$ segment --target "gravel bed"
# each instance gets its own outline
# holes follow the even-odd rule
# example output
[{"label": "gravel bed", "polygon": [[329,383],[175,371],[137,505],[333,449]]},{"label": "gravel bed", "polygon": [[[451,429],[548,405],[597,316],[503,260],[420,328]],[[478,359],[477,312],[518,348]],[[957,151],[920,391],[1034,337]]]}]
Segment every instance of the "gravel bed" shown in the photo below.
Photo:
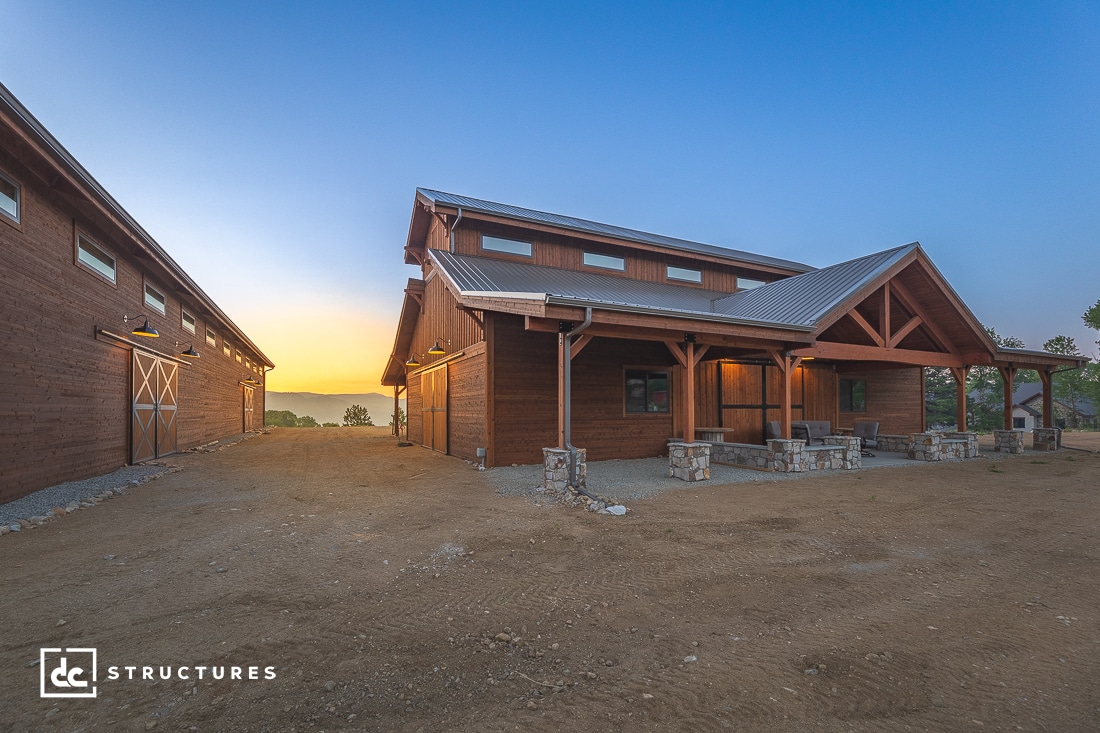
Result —
[{"label": "gravel bed", "polygon": [[168,466],[149,464],[124,466],[111,473],[83,480],[63,483],[43,489],[21,498],[5,504],[0,504],[0,524],[8,524],[32,517],[49,515],[54,507],[64,507],[72,502],[87,500],[108,490],[118,492],[144,483],[171,470]]},{"label": "gravel bed", "polygon": [[[643,459],[596,461],[587,463],[587,490],[593,494],[619,500],[636,500],[651,497],[666,491],[693,489],[707,486],[754,482],[774,482],[794,480],[811,476],[817,472],[795,473],[772,473],[711,463],[711,480],[700,483],[687,482],[668,476],[668,457],[655,457]],[[544,495],[542,488],[542,464],[490,468],[484,474],[500,495]]]}]

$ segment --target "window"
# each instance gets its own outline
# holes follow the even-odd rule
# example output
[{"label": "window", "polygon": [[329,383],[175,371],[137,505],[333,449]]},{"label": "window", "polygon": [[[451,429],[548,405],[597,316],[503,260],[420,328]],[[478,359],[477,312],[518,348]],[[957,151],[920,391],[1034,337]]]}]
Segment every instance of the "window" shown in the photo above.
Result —
[{"label": "window", "polygon": [[192,334],[196,334],[196,321],[195,317],[184,309],[181,308],[181,323],[184,330]]},{"label": "window", "polygon": [[839,411],[847,413],[856,412],[866,412],[866,380],[861,378],[857,379],[841,378],[839,382]]},{"label": "window", "polygon": [[697,283],[702,283],[702,274],[701,270],[677,267],[669,265],[666,269],[666,275],[667,279],[680,280]]},{"label": "window", "polygon": [[16,222],[20,222],[20,211],[21,193],[19,185],[4,175],[0,173],[0,212]]},{"label": "window", "polygon": [[238,348],[235,353],[236,355],[236,361],[243,364],[243,355],[242,353]]},{"label": "window", "polygon": [[228,358],[232,358],[232,349],[230,345],[223,339],[222,346],[223,354]]},{"label": "window", "polygon": [[625,271],[625,262],[624,258],[588,252],[583,252],[583,264],[587,266],[620,271]]},{"label": "window", "polygon": [[629,414],[658,413],[670,413],[670,377],[668,371],[643,370],[633,370],[628,369],[625,373],[625,411]]},{"label": "window", "polygon": [[533,250],[533,243],[489,236],[487,235],[482,235],[481,242],[481,249],[487,251],[492,251],[531,257]]},{"label": "window", "polygon": [[205,336],[207,345],[212,347],[216,347],[217,343],[217,339],[216,334],[211,328],[207,327],[206,329]]},{"label": "window", "polygon": [[1026,425],[1026,418],[1022,417],[1013,417],[1013,429],[1025,429]]},{"label": "window", "polygon": [[166,310],[167,300],[166,295],[147,282],[144,287],[144,301],[147,306],[161,314],[166,314]]},{"label": "window", "polygon": [[737,288],[740,290],[752,289],[767,284],[765,281],[739,277],[737,279]]},{"label": "window", "polygon": [[78,234],[77,251],[77,262],[106,279],[113,284],[116,283],[116,263],[115,259],[82,234]]}]

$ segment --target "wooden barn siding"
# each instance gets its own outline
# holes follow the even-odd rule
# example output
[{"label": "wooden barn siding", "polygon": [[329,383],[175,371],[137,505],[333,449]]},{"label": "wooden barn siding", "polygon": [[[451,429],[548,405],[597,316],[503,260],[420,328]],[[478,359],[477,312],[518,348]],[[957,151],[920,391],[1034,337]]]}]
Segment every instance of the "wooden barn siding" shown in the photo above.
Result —
[{"label": "wooden barn siding", "polygon": [[471,461],[477,461],[477,448],[486,447],[486,391],[486,359],[484,342],[466,350],[467,355],[448,364],[448,432],[449,454]]},{"label": "wooden barn siding", "polygon": [[905,434],[922,432],[924,428],[924,398],[923,371],[920,367],[862,372],[846,371],[837,376],[841,378],[865,378],[867,382],[867,408],[865,413],[838,413],[838,424],[842,427],[851,427],[856,420],[871,420],[880,422],[879,432],[889,434]]},{"label": "wooden barn siding", "polygon": [[[5,323],[0,336],[0,502],[9,501],[48,485],[95,476],[126,464],[129,456],[130,392],[130,350],[95,339],[95,326],[127,336],[133,326],[122,323],[122,316],[148,312],[143,303],[143,274],[168,295],[167,316],[150,313],[150,322],[162,336],[148,341],[150,351],[174,353],[176,340],[191,341],[204,357],[181,370],[177,441],[180,449],[241,432],[241,407],[238,380],[246,374],[243,366],[224,358],[219,348],[207,348],[203,335],[206,323],[202,309],[188,307],[198,320],[198,337],[182,331],[179,297],[160,278],[154,277],[129,259],[128,250],[90,222],[81,219],[63,198],[39,185],[33,176],[0,148],[0,170],[22,185],[21,225],[17,228],[0,219],[0,303]],[[77,227],[117,259],[117,287],[75,264],[74,236]]]},{"label": "wooden barn siding", "polygon": [[[417,354],[422,366],[426,366],[484,340],[483,329],[470,314],[457,308],[457,301],[447,288],[442,277],[437,276],[429,279],[425,286],[424,301],[424,308],[417,322],[411,343],[411,353]],[[427,353],[439,338],[444,339],[443,346],[447,353],[443,355],[431,355]]]},{"label": "wooden barn siding", "polygon": [[[738,276],[754,279],[776,279],[775,275],[757,272],[751,269],[718,264],[685,256],[666,255],[632,248],[628,245],[620,246],[589,242],[583,239],[502,226],[484,222],[476,222],[472,219],[461,221],[455,233],[455,250],[457,254],[484,256],[553,267],[619,276],[646,281],[698,287],[732,293],[737,288],[736,281]],[[533,257],[529,258],[480,250],[481,233],[493,236],[533,242]],[[582,259],[585,251],[625,258],[625,272],[583,266]],[[703,270],[702,285],[666,279],[666,265]],[[449,236],[433,236],[430,232],[427,245],[431,248],[449,248]]]},{"label": "wooden barn siding", "polygon": [[[590,342],[573,362],[572,444],[586,449],[589,460],[656,456],[664,453],[667,439],[673,435],[673,415],[624,415],[624,367],[672,367],[673,359],[663,344],[598,338]],[[555,334],[525,332],[522,318],[501,314],[493,314],[493,384],[491,465],[542,463],[542,448],[557,446],[557,338]],[[673,389],[673,411],[677,408],[675,383]]]}]

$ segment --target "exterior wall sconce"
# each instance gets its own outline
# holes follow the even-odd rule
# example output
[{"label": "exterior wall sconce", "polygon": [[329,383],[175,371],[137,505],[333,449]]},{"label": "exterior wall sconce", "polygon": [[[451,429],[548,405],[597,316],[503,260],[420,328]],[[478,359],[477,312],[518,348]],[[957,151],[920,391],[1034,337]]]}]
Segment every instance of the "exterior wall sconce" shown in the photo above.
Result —
[{"label": "exterior wall sconce", "polygon": [[143,314],[135,316],[123,316],[124,324],[132,320],[145,319],[143,325],[132,330],[131,333],[134,335],[154,338],[158,338],[159,334],[155,329],[150,326],[147,316]]},{"label": "exterior wall sconce", "polygon": [[416,354],[410,354],[408,359],[405,363],[406,368],[415,368],[421,366],[421,362]]},{"label": "exterior wall sconce", "polygon": [[442,344],[445,343],[449,346],[450,342],[439,337],[436,340],[434,345],[426,352],[431,355],[443,355],[447,353]]},{"label": "exterior wall sconce", "polygon": [[175,345],[177,348],[182,345],[188,346],[186,349],[179,353],[179,357],[196,358],[200,358],[200,354],[195,350],[190,342],[185,344],[176,340]]},{"label": "exterior wall sconce", "polygon": [[253,386],[257,386],[261,384],[257,379],[250,375],[241,381],[246,384]]}]

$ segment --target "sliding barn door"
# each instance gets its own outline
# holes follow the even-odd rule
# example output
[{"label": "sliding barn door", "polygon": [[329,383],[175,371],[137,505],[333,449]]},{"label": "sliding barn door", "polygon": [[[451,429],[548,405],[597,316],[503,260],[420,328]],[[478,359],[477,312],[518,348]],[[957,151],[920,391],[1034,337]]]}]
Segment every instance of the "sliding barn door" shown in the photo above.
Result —
[{"label": "sliding barn door", "polygon": [[242,386],[243,394],[243,432],[251,432],[253,429],[254,403],[254,391],[252,387]]},{"label": "sliding barn door", "polygon": [[178,380],[178,364],[135,349],[132,352],[132,408],[131,431],[131,463],[137,463],[174,453],[177,449],[177,434],[176,427]]},{"label": "sliding barn door", "polygon": [[448,451],[447,418],[447,367],[443,367],[421,374],[422,413],[423,421],[423,438],[425,446],[444,453]]}]

